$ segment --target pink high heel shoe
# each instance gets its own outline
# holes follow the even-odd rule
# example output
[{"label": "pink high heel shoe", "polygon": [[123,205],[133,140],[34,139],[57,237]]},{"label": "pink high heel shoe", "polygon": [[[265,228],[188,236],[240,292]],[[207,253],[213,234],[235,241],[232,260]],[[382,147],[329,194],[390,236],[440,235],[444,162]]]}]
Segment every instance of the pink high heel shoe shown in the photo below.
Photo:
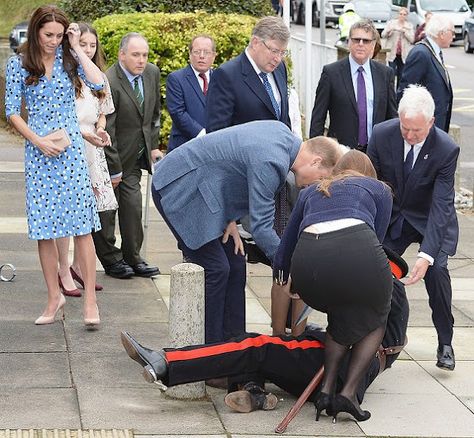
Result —
[{"label": "pink high heel shoe", "polygon": [[[60,299],[57,307],[53,315],[49,316],[46,316],[42,315],[38,318],[35,320],[35,324],[38,325],[43,325],[50,324],[54,323],[57,315],[63,309],[66,302],[66,300],[63,294],[60,294]],[[63,312],[63,318],[64,316],[64,310]]]},{"label": "pink high heel shoe", "polygon": [[84,315],[84,323],[86,327],[88,330],[92,330],[97,329],[100,323],[100,318],[98,306],[96,304],[96,316],[91,318],[86,318]]}]

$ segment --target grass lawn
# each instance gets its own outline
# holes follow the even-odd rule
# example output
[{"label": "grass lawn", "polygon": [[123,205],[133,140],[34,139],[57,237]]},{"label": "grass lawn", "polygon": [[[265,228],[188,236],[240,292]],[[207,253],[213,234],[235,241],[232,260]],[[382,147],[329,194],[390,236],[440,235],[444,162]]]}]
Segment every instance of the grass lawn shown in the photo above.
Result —
[{"label": "grass lawn", "polygon": [[0,0],[0,11],[2,11],[2,15],[0,19],[0,38],[7,38],[11,29],[15,24],[28,19],[32,11],[36,9],[38,6],[46,4],[54,4],[58,2],[52,0]]}]

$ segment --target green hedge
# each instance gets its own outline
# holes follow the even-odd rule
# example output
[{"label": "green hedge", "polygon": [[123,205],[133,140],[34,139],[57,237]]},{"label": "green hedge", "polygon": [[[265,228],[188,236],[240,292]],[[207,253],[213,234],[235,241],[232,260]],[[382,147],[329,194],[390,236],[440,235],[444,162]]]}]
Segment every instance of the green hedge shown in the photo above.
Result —
[{"label": "green hedge", "polygon": [[161,71],[162,112],[160,140],[161,147],[165,148],[171,128],[171,119],[165,107],[165,82],[168,74],[187,65],[189,56],[188,51],[188,44],[193,36],[200,33],[208,33],[215,39],[217,54],[215,64],[217,66],[241,53],[248,43],[252,28],[257,21],[255,17],[233,14],[209,14],[202,11],[194,13],[179,13],[175,14],[161,13],[143,13],[112,15],[96,20],[93,24],[97,31],[109,65],[113,64],[117,60],[118,48],[122,36],[129,32],[139,32],[148,39],[150,51],[149,56],[149,62],[158,65]]},{"label": "green hedge", "polygon": [[194,12],[197,10],[203,10],[212,13],[234,13],[247,15],[260,16],[268,15],[273,13],[270,0],[145,0],[61,0],[59,4],[73,20],[89,21],[112,14],[118,14],[140,12],[166,12],[170,13],[183,12]]}]

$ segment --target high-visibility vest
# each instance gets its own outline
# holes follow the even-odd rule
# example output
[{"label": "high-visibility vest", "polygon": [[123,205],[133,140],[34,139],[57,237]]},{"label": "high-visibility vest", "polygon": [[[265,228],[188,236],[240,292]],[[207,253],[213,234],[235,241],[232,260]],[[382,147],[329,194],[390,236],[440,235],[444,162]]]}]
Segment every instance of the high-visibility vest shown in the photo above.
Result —
[{"label": "high-visibility vest", "polygon": [[339,20],[340,38],[343,39],[347,39],[349,36],[349,32],[352,25],[357,22],[361,19],[356,13],[352,11],[348,11],[340,15]]}]

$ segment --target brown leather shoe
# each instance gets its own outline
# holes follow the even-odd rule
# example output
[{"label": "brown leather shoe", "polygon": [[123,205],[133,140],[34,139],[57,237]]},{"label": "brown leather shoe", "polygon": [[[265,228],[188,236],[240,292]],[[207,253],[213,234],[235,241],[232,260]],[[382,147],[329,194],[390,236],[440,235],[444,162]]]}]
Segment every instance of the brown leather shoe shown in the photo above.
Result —
[{"label": "brown leather shoe", "polygon": [[227,406],[236,412],[247,413],[257,410],[272,410],[276,407],[278,400],[274,394],[266,392],[263,388],[252,382],[250,382],[245,385],[243,390],[232,392],[226,395],[224,401]]}]

